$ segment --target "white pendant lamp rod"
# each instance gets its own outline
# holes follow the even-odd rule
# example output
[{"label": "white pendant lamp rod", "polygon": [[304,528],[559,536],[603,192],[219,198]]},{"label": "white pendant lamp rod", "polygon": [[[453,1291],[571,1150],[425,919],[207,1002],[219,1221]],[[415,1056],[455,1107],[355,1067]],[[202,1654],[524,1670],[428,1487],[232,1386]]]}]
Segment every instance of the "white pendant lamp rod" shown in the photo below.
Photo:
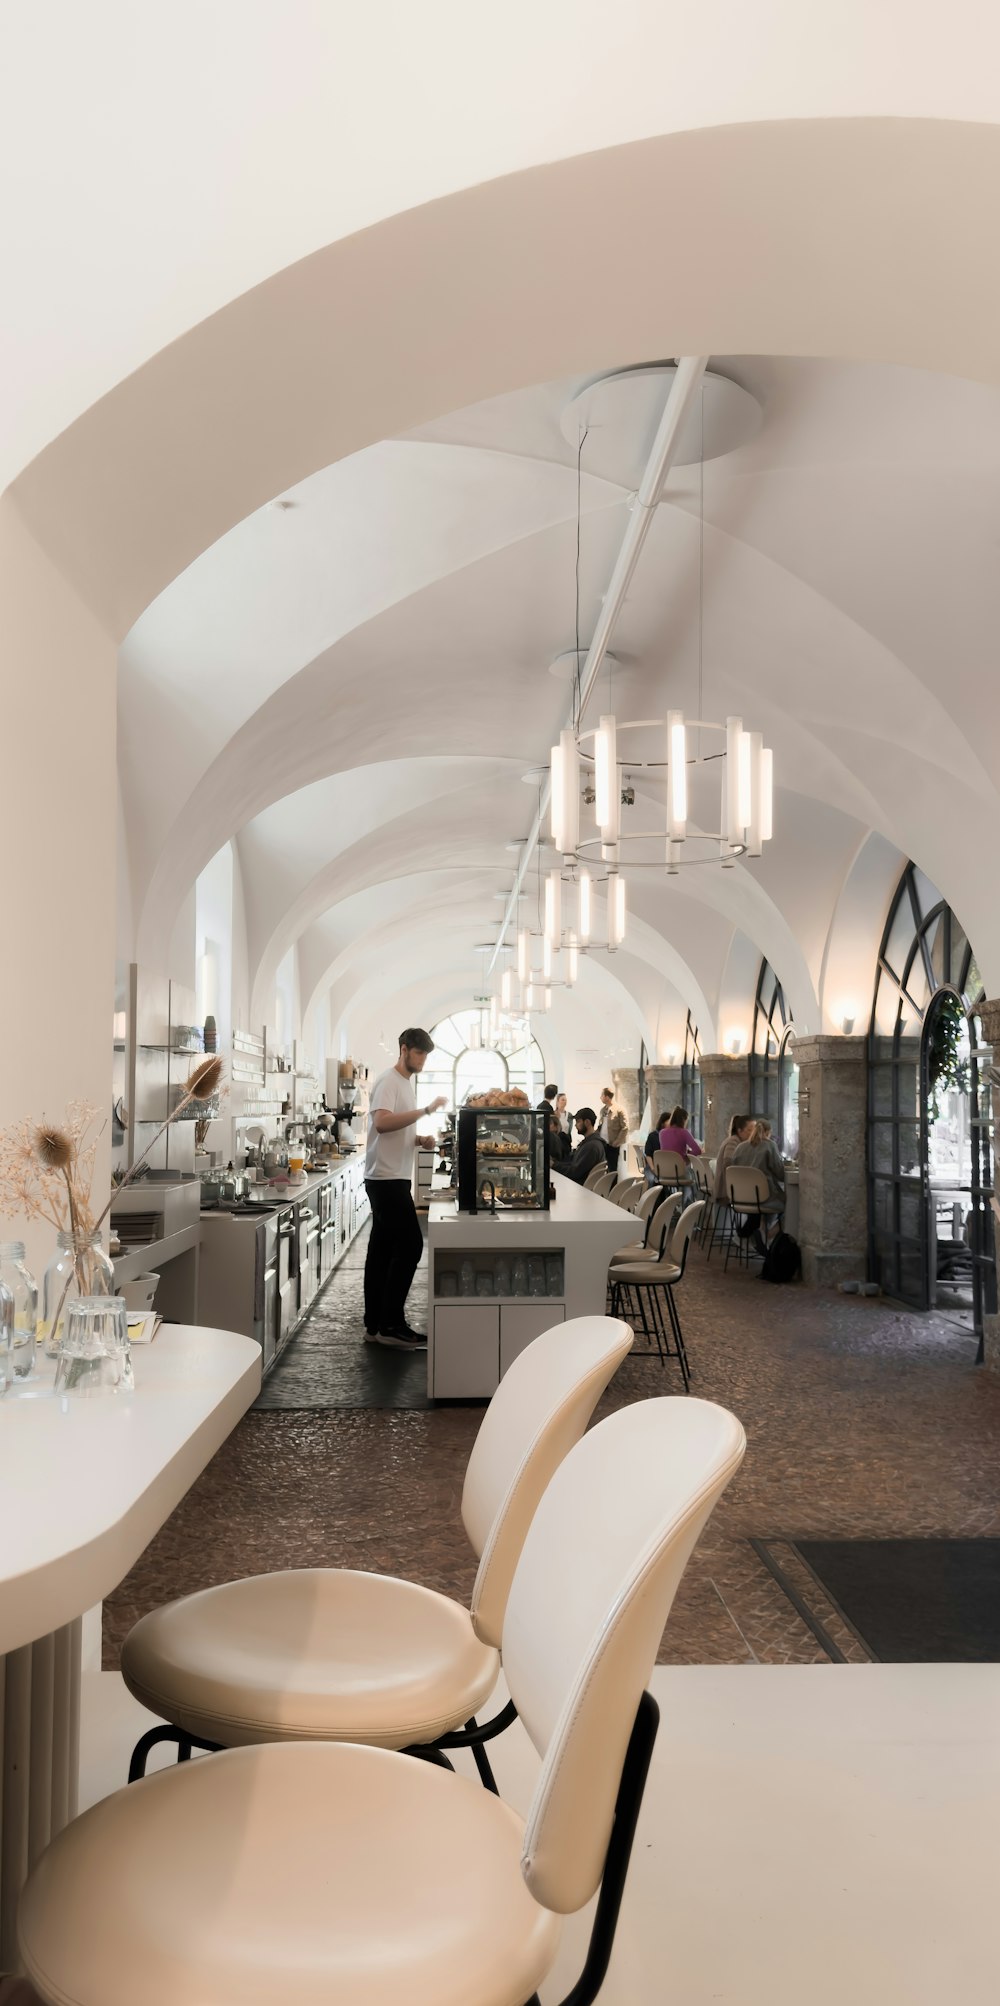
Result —
[{"label": "white pendant lamp rod", "polygon": [[[672,465],[683,425],[697,394],[710,357],[688,356],[680,358],[648,461],[641,480],[581,674],[578,716],[569,723],[579,725],[596,680],[657,506],[664,481]],[[540,790],[538,808],[521,850],[516,873],[488,970],[492,972],[516,912],[519,893],[539,840],[550,798],[550,785],[547,775]]]}]

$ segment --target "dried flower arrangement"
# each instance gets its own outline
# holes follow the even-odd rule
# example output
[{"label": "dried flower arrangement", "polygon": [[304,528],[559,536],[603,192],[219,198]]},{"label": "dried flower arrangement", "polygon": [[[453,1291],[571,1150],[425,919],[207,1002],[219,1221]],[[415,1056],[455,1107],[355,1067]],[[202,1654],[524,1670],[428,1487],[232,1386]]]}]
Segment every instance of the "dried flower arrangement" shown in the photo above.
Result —
[{"label": "dried flower arrangement", "polygon": [[62,1126],[25,1119],[0,1132],[0,1215],[48,1220],[57,1230],[72,1235],[79,1292],[90,1293],[88,1245],[103,1223],[118,1192],[138,1174],[169,1125],[194,1105],[205,1106],[219,1090],[223,1068],[220,1057],[206,1057],[187,1079],[181,1098],[95,1218],[92,1197],[93,1174],[100,1131],[92,1133],[97,1110],[83,1101],[70,1102]]}]

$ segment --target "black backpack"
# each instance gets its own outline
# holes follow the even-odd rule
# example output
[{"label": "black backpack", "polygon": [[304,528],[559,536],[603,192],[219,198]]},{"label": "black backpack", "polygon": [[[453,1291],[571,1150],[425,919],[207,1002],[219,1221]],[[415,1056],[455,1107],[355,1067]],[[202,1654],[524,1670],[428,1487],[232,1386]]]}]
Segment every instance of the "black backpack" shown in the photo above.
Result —
[{"label": "black backpack", "polygon": [[802,1264],[799,1243],[790,1235],[783,1231],[778,1233],[766,1252],[759,1277],[774,1283],[788,1283],[800,1278]]}]

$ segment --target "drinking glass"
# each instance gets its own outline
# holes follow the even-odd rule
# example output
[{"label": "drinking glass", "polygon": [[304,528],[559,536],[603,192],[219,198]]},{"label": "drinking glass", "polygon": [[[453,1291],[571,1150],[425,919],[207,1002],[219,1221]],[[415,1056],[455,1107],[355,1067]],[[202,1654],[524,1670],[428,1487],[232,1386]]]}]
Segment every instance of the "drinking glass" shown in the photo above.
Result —
[{"label": "drinking glass", "polygon": [[92,1296],[69,1300],[55,1377],[55,1391],[85,1395],[107,1391],[134,1390],[134,1382],[127,1330],[127,1308],[123,1297],[115,1296]]},{"label": "drinking glass", "polygon": [[25,1263],[25,1247],[23,1242],[0,1242],[0,1280],[12,1295],[14,1307],[13,1341],[11,1356],[12,1376],[18,1379],[28,1378],[35,1368],[38,1291],[33,1278]]}]

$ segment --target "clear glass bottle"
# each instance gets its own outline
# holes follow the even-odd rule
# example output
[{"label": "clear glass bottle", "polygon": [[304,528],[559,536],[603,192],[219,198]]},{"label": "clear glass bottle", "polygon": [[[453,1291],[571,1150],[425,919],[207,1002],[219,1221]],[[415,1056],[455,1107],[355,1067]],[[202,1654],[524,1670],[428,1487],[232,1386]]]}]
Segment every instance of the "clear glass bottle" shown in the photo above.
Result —
[{"label": "clear glass bottle", "polygon": [[99,1230],[75,1240],[72,1232],[60,1231],[57,1236],[57,1251],[47,1266],[43,1280],[41,1330],[46,1357],[58,1356],[69,1302],[85,1296],[110,1296],[115,1290],[113,1265],[102,1247]]},{"label": "clear glass bottle", "polygon": [[24,1379],[32,1373],[35,1364],[37,1327],[38,1291],[33,1277],[25,1264],[25,1247],[23,1242],[0,1242],[0,1281],[13,1297],[13,1330],[12,1369],[14,1379]]},{"label": "clear glass bottle", "polygon": [[7,1287],[0,1282],[0,1398],[4,1395],[13,1378],[13,1336],[14,1310],[13,1297]]}]

